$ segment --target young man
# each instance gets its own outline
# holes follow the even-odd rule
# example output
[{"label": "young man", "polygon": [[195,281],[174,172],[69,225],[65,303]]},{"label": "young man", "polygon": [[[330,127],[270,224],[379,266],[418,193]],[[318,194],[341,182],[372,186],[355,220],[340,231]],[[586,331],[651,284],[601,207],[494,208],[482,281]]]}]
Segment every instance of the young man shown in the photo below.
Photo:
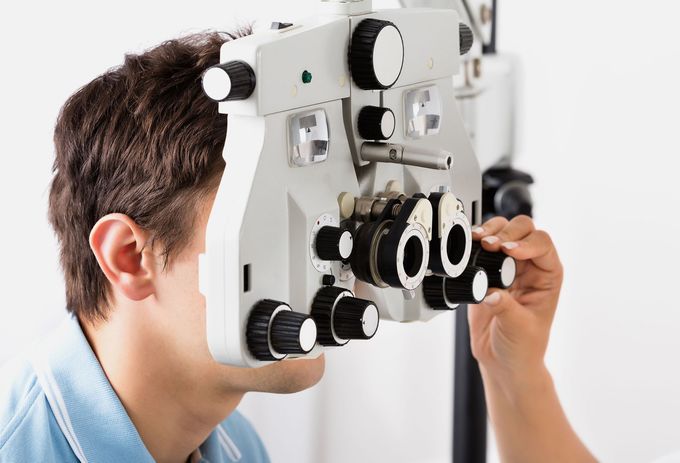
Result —
[{"label": "young man", "polygon": [[49,216],[60,243],[69,318],[49,343],[24,363],[16,363],[3,371],[0,392],[0,462],[144,462],[229,461],[268,462],[265,448],[248,422],[234,410],[246,391],[290,393],[306,389],[321,380],[325,358],[277,363],[257,370],[218,365],[211,357],[206,342],[204,300],[198,291],[198,256],[203,250],[207,218],[224,166],[222,156],[227,118],[217,113],[217,105],[204,96],[200,81],[202,72],[219,61],[220,44],[236,36],[212,33],[172,40],[140,55],[127,55],[123,64],[84,86],[65,103],[57,122],[54,139],[56,148],[55,175],[49,197]]},{"label": "young man", "polygon": [[[205,328],[205,301],[198,291],[198,256],[203,250],[207,219],[224,165],[221,155],[227,120],[203,94],[199,80],[203,71],[218,61],[221,42],[237,36],[211,33],[169,41],[140,55],[129,55],[121,66],[109,71],[75,93],[63,107],[55,129],[55,177],[50,191],[49,216],[60,242],[69,317],[59,330],[25,361],[13,362],[2,371],[0,390],[0,462],[192,462],[269,461],[265,449],[251,426],[235,409],[246,391],[293,393],[315,385],[324,373],[324,358],[281,362],[253,370],[216,364],[208,351]],[[525,217],[509,223],[496,218],[475,233],[487,249],[503,250],[520,261],[518,282],[512,291],[493,291],[484,304],[470,311],[474,352],[482,366],[490,411],[504,459],[511,462],[586,461],[593,460],[566,423],[542,360],[561,284],[561,267],[551,240]]]}]

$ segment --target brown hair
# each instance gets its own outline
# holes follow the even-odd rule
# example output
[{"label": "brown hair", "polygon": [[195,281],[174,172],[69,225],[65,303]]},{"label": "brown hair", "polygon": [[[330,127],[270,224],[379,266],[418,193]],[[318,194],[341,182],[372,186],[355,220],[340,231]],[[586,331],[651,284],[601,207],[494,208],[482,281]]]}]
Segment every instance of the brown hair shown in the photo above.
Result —
[{"label": "brown hair", "polygon": [[217,105],[203,94],[200,81],[203,71],[218,62],[221,43],[248,34],[247,30],[233,34],[212,32],[197,34],[165,42],[143,53],[126,55],[123,64],[108,71],[80,89],[64,103],[57,121],[54,136],[56,157],[53,168],[55,174],[49,196],[49,218],[60,244],[60,257],[65,279],[67,310],[87,320],[106,319],[108,307],[109,285],[89,246],[89,234],[98,219],[109,213],[124,213],[151,234],[152,242],[161,244],[165,263],[189,242],[199,200],[215,189],[225,165],[221,155],[226,132],[226,116],[217,112]]}]

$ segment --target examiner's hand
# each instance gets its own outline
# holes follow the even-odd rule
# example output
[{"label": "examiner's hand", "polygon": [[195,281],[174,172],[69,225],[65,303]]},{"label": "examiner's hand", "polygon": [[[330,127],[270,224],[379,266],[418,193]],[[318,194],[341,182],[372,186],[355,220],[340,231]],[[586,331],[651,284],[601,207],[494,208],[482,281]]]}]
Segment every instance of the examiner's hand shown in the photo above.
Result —
[{"label": "examiner's hand", "polygon": [[483,248],[489,251],[504,252],[517,260],[517,278],[509,290],[492,289],[482,303],[471,307],[469,312],[472,352],[480,364],[483,374],[492,376],[503,383],[521,381],[534,374],[541,374],[545,369],[543,361],[548,342],[550,329],[558,301],[563,278],[563,269],[556,250],[550,237],[546,232],[535,229],[533,221],[528,216],[519,216],[510,221],[500,217],[495,217],[473,231],[473,239],[480,240]]}]

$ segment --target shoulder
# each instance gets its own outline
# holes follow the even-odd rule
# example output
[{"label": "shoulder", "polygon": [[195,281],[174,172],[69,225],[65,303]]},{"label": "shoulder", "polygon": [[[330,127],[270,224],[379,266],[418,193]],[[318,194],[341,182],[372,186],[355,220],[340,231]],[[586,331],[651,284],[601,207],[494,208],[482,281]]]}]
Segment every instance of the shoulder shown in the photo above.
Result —
[{"label": "shoulder", "polygon": [[41,392],[36,376],[28,361],[16,357],[0,367],[0,449],[29,413],[32,407],[36,403]]},{"label": "shoulder", "polygon": [[242,455],[242,461],[264,463],[268,463],[270,460],[262,441],[249,420],[236,410],[234,410],[231,415],[219,425],[226,433],[236,446]]},{"label": "shoulder", "polygon": [[11,461],[72,461],[69,457],[72,453],[63,435],[60,430],[31,364],[26,359],[16,358],[0,366],[0,462]]}]

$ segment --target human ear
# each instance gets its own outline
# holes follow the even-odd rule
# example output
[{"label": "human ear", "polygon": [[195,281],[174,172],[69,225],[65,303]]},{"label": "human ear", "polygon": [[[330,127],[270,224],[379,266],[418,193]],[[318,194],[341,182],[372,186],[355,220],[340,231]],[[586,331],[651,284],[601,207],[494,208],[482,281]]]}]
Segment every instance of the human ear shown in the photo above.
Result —
[{"label": "human ear", "polygon": [[92,229],[89,238],[89,243],[99,265],[112,287],[129,299],[135,301],[140,301],[154,294],[155,258],[153,253],[146,246],[149,240],[148,233],[142,229],[131,219],[127,215],[115,213],[106,215],[99,220]]}]

